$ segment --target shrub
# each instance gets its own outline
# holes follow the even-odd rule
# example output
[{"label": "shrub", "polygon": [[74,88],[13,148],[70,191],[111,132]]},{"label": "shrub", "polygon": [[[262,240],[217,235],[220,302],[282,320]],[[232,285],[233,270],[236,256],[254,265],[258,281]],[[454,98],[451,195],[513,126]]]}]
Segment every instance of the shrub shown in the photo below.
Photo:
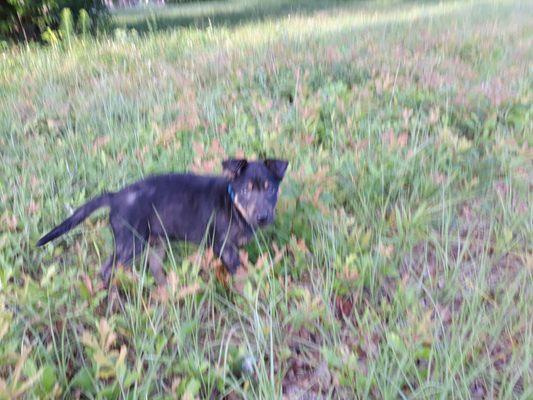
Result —
[{"label": "shrub", "polygon": [[[106,15],[106,9],[103,0],[7,0],[0,2],[0,36],[21,40],[29,40],[42,39],[43,35],[48,35],[59,28],[61,21],[61,14],[63,10],[68,8],[72,14],[72,26],[74,26],[74,21],[80,19],[80,12],[85,22],[77,24],[86,28],[91,25],[93,28],[97,28],[97,22],[101,21]],[[87,15],[92,24],[87,24]],[[85,14],[81,11],[84,10]]]},{"label": "shrub", "polygon": [[72,13],[69,8],[63,8],[61,12],[60,32],[63,39],[70,45],[71,39],[73,35],[74,26]]}]

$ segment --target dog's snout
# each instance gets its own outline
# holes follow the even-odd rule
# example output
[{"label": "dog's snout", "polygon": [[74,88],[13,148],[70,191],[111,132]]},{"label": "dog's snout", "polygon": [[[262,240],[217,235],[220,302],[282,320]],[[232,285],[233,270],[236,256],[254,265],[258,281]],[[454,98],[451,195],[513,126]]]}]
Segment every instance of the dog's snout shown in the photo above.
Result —
[{"label": "dog's snout", "polygon": [[258,224],[262,225],[267,223],[268,219],[268,213],[264,212],[266,213],[261,213],[257,215],[257,220]]}]

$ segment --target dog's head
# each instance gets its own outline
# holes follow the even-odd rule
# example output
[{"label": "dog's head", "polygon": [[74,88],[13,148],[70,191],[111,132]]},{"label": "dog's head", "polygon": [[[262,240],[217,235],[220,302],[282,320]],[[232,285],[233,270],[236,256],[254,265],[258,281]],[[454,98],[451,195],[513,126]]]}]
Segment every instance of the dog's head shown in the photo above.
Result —
[{"label": "dog's head", "polygon": [[275,213],[275,207],[277,202],[279,186],[283,178],[288,165],[288,161],[271,159],[256,161],[248,161],[244,159],[230,159],[222,163],[224,173],[230,180],[229,190],[234,204],[241,214],[252,227],[266,226],[274,221]]}]

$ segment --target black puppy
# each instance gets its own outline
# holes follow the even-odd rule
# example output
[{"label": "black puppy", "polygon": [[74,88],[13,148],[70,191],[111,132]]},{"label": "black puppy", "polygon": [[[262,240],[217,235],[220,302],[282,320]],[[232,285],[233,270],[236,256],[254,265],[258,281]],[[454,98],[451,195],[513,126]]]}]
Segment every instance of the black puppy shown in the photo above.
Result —
[{"label": "black puppy", "polygon": [[172,174],[153,176],[137,182],[115,193],[106,193],[90,201],[76,210],[74,214],[41,238],[36,245],[41,246],[69,231],[100,207],[110,207],[109,217],[115,241],[114,254],[101,266],[101,276],[105,284],[109,283],[114,264],[128,265],[144,251],[146,243],[150,243],[149,267],[158,285],[162,285],[167,281],[161,265],[165,250],[166,238],[200,243],[207,234],[208,241],[227,269],[232,275],[240,265],[238,248],[249,242],[255,229],[273,223],[279,187],[289,163],[283,160],[269,160],[249,162],[243,159],[223,161],[224,176],[202,176],[191,174]]}]

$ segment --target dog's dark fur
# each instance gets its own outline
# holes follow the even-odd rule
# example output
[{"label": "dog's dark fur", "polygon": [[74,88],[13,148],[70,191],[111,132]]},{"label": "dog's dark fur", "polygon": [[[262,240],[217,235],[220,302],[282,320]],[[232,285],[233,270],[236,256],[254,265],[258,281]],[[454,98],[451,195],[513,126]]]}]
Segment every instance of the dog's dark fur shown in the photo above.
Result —
[{"label": "dog's dark fur", "polygon": [[76,210],[74,214],[41,238],[36,245],[41,246],[71,230],[99,208],[110,207],[109,218],[115,241],[114,254],[101,266],[101,278],[108,284],[115,264],[128,265],[141,254],[149,242],[149,261],[150,269],[157,283],[162,286],[166,280],[162,267],[166,238],[199,243],[206,237],[229,272],[233,274],[240,265],[238,249],[250,240],[255,229],[273,223],[279,187],[289,162],[281,160],[249,161],[232,159],[223,162],[224,176],[202,176],[191,174],[173,174],[153,176],[137,182],[115,193],[106,193],[90,201]]}]

